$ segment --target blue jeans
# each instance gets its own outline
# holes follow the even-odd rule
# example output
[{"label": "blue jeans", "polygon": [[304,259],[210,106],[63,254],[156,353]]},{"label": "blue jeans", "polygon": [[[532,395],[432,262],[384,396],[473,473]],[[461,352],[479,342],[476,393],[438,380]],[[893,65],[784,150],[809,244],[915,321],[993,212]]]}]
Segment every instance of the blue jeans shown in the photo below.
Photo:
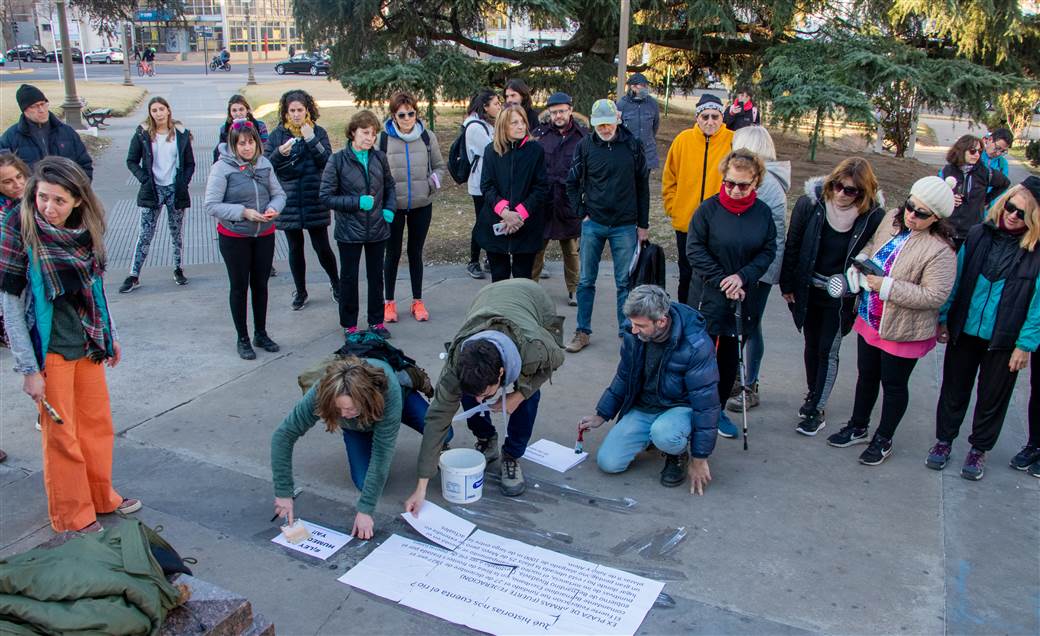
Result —
[{"label": "blue jeans", "polygon": [[[357,431],[343,429],[342,432],[348,460],[351,478],[358,490],[363,490],[365,479],[369,466],[372,454],[373,440],[373,432]],[[402,388],[403,398],[401,422],[405,425],[421,434],[424,428],[424,421],[428,405],[425,399],[418,392]],[[446,442],[452,440],[453,432],[450,428]]]},{"label": "blue jeans", "polygon": [[772,286],[766,283],[758,282],[759,288],[766,288],[761,294],[752,295],[754,302],[745,305],[747,311],[756,317],[756,326],[746,338],[745,349],[747,382],[749,386],[758,382],[758,378],[764,353],[764,339],[762,329],[762,319]]},{"label": "blue jeans", "polygon": [[[507,426],[507,433],[502,449],[504,453],[515,459],[522,458],[532,434],[540,400],[540,391],[536,391],[531,397],[523,401],[517,409],[510,415]],[[488,439],[496,435],[496,430],[488,412],[468,418],[467,423],[470,430],[477,439]],[[467,410],[477,406],[477,402],[472,396],[464,395],[461,400],[463,408]]]},{"label": "blue jeans", "polygon": [[619,473],[625,471],[638,453],[646,449],[651,440],[655,447],[669,455],[679,455],[687,450],[691,433],[692,408],[687,407],[675,407],[660,413],[650,413],[633,408],[621,418],[608,433],[597,453],[596,460],[601,470],[608,473]]},{"label": "blue jeans", "polygon": [[612,227],[600,224],[590,219],[582,223],[580,254],[580,279],[577,289],[577,331],[591,334],[591,318],[596,292],[595,288],[600,262],[605,244],[609,242],[617,291],[617,317],[619,334],[625,319],[622,309],[628,294],[629,268],[636,248],[637,234],[635,225],[628,225]]}]

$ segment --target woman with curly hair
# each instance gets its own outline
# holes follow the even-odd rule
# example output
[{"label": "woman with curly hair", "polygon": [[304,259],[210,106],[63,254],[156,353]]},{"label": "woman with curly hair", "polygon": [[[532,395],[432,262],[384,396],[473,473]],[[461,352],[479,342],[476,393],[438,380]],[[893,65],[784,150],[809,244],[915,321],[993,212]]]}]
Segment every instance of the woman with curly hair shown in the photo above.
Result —
[{"label": "woman with curly hair", "polygon": [[265,123],[254,116],[250,105],[244,96],[235,93],[228,100],[226,118],[221,125],[218,136],[218,143],[212,151],[212,155],[214,164],[219,158],[219,147],[221,143],[226,143],[229,129],[232,123],[237,120],[244,119],[250,121],[256,129],[263,144],[267,141],[269,134]]}]

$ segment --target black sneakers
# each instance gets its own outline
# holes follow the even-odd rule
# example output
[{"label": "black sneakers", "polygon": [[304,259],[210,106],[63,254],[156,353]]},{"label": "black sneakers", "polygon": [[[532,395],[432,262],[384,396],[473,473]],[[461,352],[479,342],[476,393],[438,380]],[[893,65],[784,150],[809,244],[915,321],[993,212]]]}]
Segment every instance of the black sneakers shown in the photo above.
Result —
[{"label": "black sneakers", "polygon": [[861,464],[872,466],[880,465],[892,452],[892,440],[884,438],[876,433],[871,440],[866,450],[865,449],[858,459]]},{"label": "black sneakers", "polygon": [[466,268],[467,272],[472,278],[477,279],[484,279],[485,275],[481,268],[480,263],[469,263]]},{"label": "black sneakers", "polygon": [[332,297],[334,301],[338,305],[340,301],[339,284],[330,284],[331,291]]},{"label": "black sneakers", "polygon": [[799,408],[798,413],[799,417],[806,417],[810,412],[816,408],[816,398],[812,391],[808,391],[805,397],[802,406]]},{"label": "black sneakers", "polygon": [[254,346],[259,347],[270,353],[278,352],[280,349],[279,345],[272,340],[265,332],[258,331],[254,335],[253,342]]},{"label": "black sneakers", "polygon": [[1010,460],[1010,466],[1016,470],[1025,471],[1032,465],[1040,460],[1040,447],[1032,446],[1027,444]]},{"label": "black sneakers", "polygon": [[180,286],[188,285],[188,280],[185,276],[182,269],[179,267],[175,269],[173,275],[175,283]]},{"label": "black sneakers", "polygon": [[292,310],[297,311],[302,309],[307,303],[308,299],[308,295],[306,291],[302,292],[296,291],[293,294],[293,299],[291,305]]},{"label": "black sneakers", "polygon": [[245,360],[256,360],[256,354],[251,345],[248,337],[244,337],[237,340],[237,351],[240,357]]},{"label": "black sneakers", "polygon": [[139,279],[137,276],[128,276],[119,288],[119,293],[130,293],[135,289],[140,286]]},{"label": "black sneakers", "polygon": [[815,436],[821,430],[825,428],[826,424],[823,411],[812,409],[806,414],[796,428],[796,432],[808,436]]},{"label": "black sneakers", "polygon": [[665,454],[665,463],[660,475],[660,482],[662,486],[669,487],[676,487],[681,485],[685,482],[686,476],[686,466],[690,456],[685,452],[680,455],[675,455]]},{"label": "black sneakers", "polygon": [[828,437],[827,443],[834,447],[843,448],[859,444],[864,444],[868,443],[867,435],[868,427],[857,427],[850,422],[838,432]]}]

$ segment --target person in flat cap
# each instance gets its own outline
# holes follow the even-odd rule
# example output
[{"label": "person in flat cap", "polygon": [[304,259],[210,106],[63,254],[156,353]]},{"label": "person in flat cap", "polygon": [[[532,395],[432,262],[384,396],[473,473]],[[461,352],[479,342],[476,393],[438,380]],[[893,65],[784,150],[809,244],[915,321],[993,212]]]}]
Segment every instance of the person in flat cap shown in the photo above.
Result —
[{"label": "person in flat cap", "polygon": [[[995,446],[1007,412],[1019,371],[1026,368],[1040,346],[1040,260],[1040,177],[1030,176],[1020,184],[1012,187],[991,206],[985,220],[970,229],[958,255],[958,278],[948,305],[940,315],[940,341],[948,340],[944,361],[943,378],[936,412],[936,440],[926,460],[928,468],[942,470],[950,459],[952,447],[968,409],[973,388],[977,383],[977,398],[967,452],[961,471],[962,478],[977,481],[983,477],[986,456]],[[1040,423],[1035,414],[1037,381],[1033,381],[1028,443],[1010,461],[1011,467],[1040,476]],[[1040,375],[1034,367],[1032,376]]]},{"label": "person in flat cap", "polygon": [[657,169],[659,165],[656,137],[660,124],[660,115],[658,102],[649,93],[649,80],[641,73],[633,73],[627,81],[627,93],[616,103],[621,116],[621,123],[643,144],[647,167],[651,170]]},{"label": "person in flat cap", "polygon": [[[548,246],[551,241],[558,241],[563,255],[565,284],[567,289],[569,305],[576,306],[575,295],[579,280],[579,240],[581,233],[581,219],[572,213],[567,195],[566,181],[571,165],[575,149],[583,138],[590,133],[573,115],[572,98],[564,92],[556,92],[549,97],[546,109],[539,118],[543,121],[532,134],[543,147],[549,187],[544,234],[544,247]],[[536,279],[540,278],[544,265],[545,248],[536,254],[532,276]]]},{"label": "person in flat cap", "polygon": [[7,129],[0,138],[0,150],[7,149],[14,153],[32,169],[35,163],[47,156],[54,155],[64,157],[77,163],[91,180],[93,171],[92,160],[77,132],[49,111],[49,101],[40,89],[30,84],[23,84],[16,90],[16,101],[22,114],[17,122]]}]

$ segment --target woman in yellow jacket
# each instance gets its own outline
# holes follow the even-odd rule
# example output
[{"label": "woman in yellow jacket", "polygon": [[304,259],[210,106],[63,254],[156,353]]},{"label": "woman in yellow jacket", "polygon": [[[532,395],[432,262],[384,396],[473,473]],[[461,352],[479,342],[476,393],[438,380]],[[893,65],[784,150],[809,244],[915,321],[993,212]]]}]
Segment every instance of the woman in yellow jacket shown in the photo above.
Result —
[{"label": "woman in yellow jacket", "polygon": [[719,193],[722,179],[718,166],[731,150],[733,134],[723,123],[723,106],[718,97],[707,93],[702,95],[696,107],[696,125],[680,133],[671,144],[662,173],[662,194],[665,213],[669,218],[676,233],[680,274],[678,293],[678,300],[696,308],[700,305],[702,286],[699,279],[693,276],[691,267],[686,257],[686,242],[688,229],[694,212],[703,201]]}]

